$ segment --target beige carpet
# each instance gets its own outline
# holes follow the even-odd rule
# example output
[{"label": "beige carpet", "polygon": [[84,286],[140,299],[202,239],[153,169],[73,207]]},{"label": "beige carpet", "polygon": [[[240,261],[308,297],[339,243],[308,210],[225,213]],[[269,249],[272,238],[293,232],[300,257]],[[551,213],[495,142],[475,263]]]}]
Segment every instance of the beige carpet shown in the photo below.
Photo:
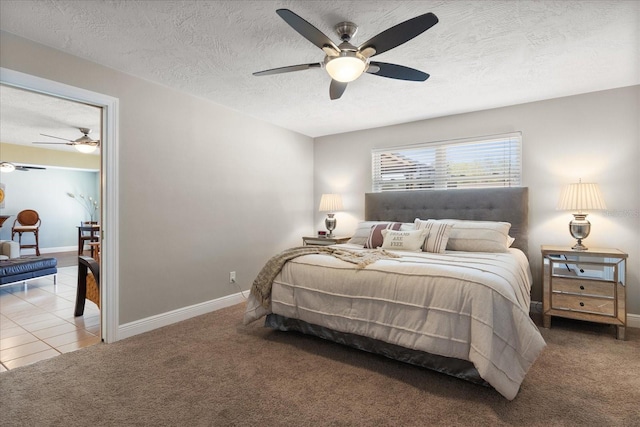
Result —
[{"label": "beige carpet", "polygon": [[542,331],[548,346],[529,372],[515,401],[508,401],[493,390],[440,374],[296,333],[282,333],[263,328],[261,321],[245,327],[241,323],[243,305],[238,305],[108,345],[97,345],[35,364],[0,374],[0,424],[8,426],[421,426],[522,426],[640,426],[640,329],[628,330],[628,342],[616,341],[609,327],[554,320],[554,328]]}]

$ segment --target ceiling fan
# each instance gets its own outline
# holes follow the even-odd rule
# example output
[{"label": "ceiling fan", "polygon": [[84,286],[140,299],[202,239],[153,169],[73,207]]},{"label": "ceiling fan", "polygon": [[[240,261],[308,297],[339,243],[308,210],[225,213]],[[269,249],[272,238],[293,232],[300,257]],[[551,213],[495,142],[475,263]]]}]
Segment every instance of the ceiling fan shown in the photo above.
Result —
[{"label": "ceiling fan", "polygon": [[35,144],[44,144],[67,145],[73,146],[77,150],[83,153],[90,153],[96,150],[100,143],[100,141],[91,139],[88,135],[90,134],[92,130],[88,128],[78,128],[83,135],[83,136],[75,140],[68,140],[70,139],[44,134],[40,134],[43,136],[59,139],[63,140],[68,142],[32,142]]},{"label": "ceiling fan", "polygon": [[13,172],[15,170],[21,171],[40,170],[45,170],[47,169],[43,167],[33,166],[19,165],[9,162],[4,162],[0,161],[0,172],[9,173],[9,172]]},{"label": "ceiling fan", "polygon": [[424,81],[429,78],[429,74],[405,66],[369,60],[374,56],[394,48],[414,38],[438,23],[438,18],[432,13],[427,13],[413,18],[396,25],[380,33],[357,47],[350,43],[351,38],[356,34],[358,26],[351,22],[341,22],[335,26],[335,31],[343,42],[337,45],[323,33],[308,22],[288,9],[279,9],[275,12],[295,30],[312,43],[324,51],[325,57],[323,62],[289,66],[256,72],[252,74],[258,76],[270,75],[304,70],[312,68],[325,68],[332,79],[330,87],[330,99],[334,100],[340,98],[344,92],[348,83],[355,80],[364,73],[395,79],[413,81]]}]

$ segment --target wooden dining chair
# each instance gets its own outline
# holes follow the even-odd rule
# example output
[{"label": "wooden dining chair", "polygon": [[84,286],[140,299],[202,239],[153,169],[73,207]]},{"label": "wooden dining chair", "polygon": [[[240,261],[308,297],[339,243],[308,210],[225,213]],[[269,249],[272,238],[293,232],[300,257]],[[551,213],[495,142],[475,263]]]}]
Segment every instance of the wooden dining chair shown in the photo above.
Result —
[{"label": "wooden dining chair", "polygon": [[[20,249],[25,249],[30,248],[35,249],[37,257],[40,255],[39,246],[39,229],[41,222],[38,212],[31,209],[27,209],[19,212],[13,224],[11,238],[13,240],[15,235],[18,234],[18,242],[20,246]],[[22,244],[22,235],[25,233],[34,233],[35,244]]]},{"label": "wooden dining chair", "polygon": [[[94,243],[99,241],[100,228],[98,226],[98,222],[94,221],[86,221],[81,223],[81,225],[78,230],[78,255],[82,255],[84,251],[85,242]],[[95,245],[90,245],[91,253],[91,257],[95,257]]]}]

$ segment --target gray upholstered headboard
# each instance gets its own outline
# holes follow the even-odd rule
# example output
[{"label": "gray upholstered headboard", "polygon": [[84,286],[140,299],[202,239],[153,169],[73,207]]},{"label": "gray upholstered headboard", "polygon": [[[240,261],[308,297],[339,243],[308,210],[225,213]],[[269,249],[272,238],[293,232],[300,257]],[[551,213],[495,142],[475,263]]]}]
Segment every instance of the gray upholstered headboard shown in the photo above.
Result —
[{"label": "gray upholstered headboard", "polygon": [[504,221],[512,224],[510,235],[516,239],[513,246],[521,250],[528,256],[528,187],[514,188],[469,189],[441,190],[401,191],[394,192],[365,193],[365,220],[372,221],[378,221],[385,220],[403,222],[413,222],[415,218],[428,219],[454,219]]}]

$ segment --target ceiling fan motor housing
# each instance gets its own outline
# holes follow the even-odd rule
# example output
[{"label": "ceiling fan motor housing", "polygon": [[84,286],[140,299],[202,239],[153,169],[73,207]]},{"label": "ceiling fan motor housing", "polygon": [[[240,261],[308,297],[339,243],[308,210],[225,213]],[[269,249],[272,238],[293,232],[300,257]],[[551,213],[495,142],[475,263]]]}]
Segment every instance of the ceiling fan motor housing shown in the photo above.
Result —
[{"label": "ceiling fan motor housing", "polygon": [[337,24],[334,28],[340,39],[347,42],[350,41],[353,36],[357,33],[358,27],[355,23],[346,21],[345,22],[341,22]]}]

